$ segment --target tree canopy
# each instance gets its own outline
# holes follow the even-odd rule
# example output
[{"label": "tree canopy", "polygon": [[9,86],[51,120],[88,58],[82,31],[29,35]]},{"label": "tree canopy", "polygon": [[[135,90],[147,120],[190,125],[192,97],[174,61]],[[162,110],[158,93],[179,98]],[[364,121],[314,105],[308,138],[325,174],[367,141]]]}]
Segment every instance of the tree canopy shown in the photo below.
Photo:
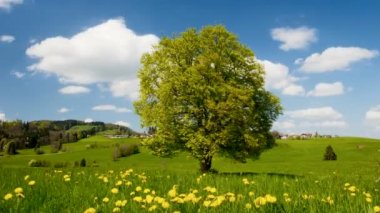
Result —
[{"label": "tree canopy", "polygon": [[158,155],[171,155],[177,150],[188,150],[195,158],[199,159],[202,173],[210,170],[213,156],[218,153],[229,156],[244,162],[248,157],[257,156],[261,150],[270,147],[274,144],[274,140],[270,133],[271,126],[282,110],[279,99],[264,88],[264,71],[261,65],[255,60],[254,53],[247,47],[240,43],[235,35],[226,30],[222,25],[204,27],[199,32],[195,29],[190,29],[173,38],[165,37],[154,47],[152,52],[144,55],[141,60],[142,66],[138,74],[140,81],[140,98],[135,103],[136,112],[141,116],[142,126],[154,129],[154,135],[143,142]]}]

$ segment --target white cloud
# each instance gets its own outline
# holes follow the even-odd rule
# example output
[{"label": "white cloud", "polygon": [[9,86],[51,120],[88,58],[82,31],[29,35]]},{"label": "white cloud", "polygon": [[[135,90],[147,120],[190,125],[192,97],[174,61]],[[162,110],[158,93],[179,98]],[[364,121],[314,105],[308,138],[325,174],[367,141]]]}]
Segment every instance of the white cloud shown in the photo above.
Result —
[{"label": "white cloud", "polygon": [[22,4],[23,2],[23,0],[0,0],[0,9],[10,10],[13,5]]},{"label": "white cloud", "polygon": [[291,133],[301,133],[314,132],[316,131],[326,133],[334,134],[338,134],[339,130],[345,129],[348,125],[345,121],[343,115],[330,106],[325,107],[315,108],[310,108],[291,111],[286,111],[283,116],[280,120],[275,122],[272,129],[275,129],[282,132]]},{"label": "white cloud", "polygon": [[305,94],[305,88],[304,90],[303,86],[297,85],[295,84],[291,84],[287,86],[283,89],[282,93],[285,95],[297,96],[301,96]]},{"label": "white cloud", "polygon": [[94,120],[90,118],[87,118],[83,121],[86,123],[90,123],[94,121]]},{"label": "white cloud", "polygon": [[126,127],[130,127],[131,126],[128,122],[124,121],[118,121],[113,124]]},{"label": "white cloud", "polygon": [[344,86],[342,82],[337,82],[333,83],[318,83],[312,91],[308,92],[307,96],[317,96],[319,97],[324,96],[334,96],[344,94],[345,88],[344,90]]},{"label": "white cloud", "polygon": [[[11,42],[15,41],[15,37],[11,35],[0,35],[0,42],[9,43],[13,43]],[[1,0],[0,1],[1,3]]]},{"label": "white cloud", "polygon": [[92,110],[97,111],[112,111],[120,113],[122,113],[133,112],[130,109],[126,108],[119,108],[113,105],[97,105],[92,108]]},{"label": "white cloud", "polygon": [[321,53],[315,53],[311,55],[301,62],[302,61],[298,60],[301,64],[300,70],[304,72],[311,73],[316,73],[329,72],[348,69],[352,64],[360,61],[366,59],[370,59],[375,57],[380,53],[375,50],[369,50],[364,48],[356,47],[330,47],[325,50]]},{"label": "white cloud", "polygon": [[299,79],[296,77],[292,76],[289,72],[289,68],[286,66],[280,63],[274,63],[270,61],[266,60],[261,60],[257,59],[258,62],[263,65],[265,72],[265,87],[268,89],[277,89],[282,90],[283,95],[304,95],[305,91],[303,87],[301,86],[296,84],[296,83]]},{"label": "white cloud", "polygon": [[82,86],[78,86],[70,85],[71,86],[67,86],[62,88],[58,90],[60,92],[58,93],[65,94],[74,94],[89,93],[90,91],[90,89],[86,87]]},{"label": "white cloud", "polygon": [[290,120],[288,121],[278,121],[274,122],[273,127],[273,129],[292,129],[296,127],[296,123],[295,125],[294,121]]},{"label": "white cloud", "polygon": [[366,123],[370,126],[374,128],[376,131],[380,132],[380,105],[373,107],[369,109],[366,113],[365,118]]},{"label": "white cloud", "polygon": [[299,119],[311,121],[335,120],[339,120],[343,118],[343,115],[331,107],[322,107],[318,108],[311,108],[298,110],[290,111],[286,111],[284,114],[294,119]]},{"label": "white cloud", "polygon": [[65,113],[71,111],[67,108],[63,107],[59,109],[58,112],[61,113]]},{"label": "white cloud", "polygon": [[24,77],[25,75],[26,74],[18,71],[13,71],[12,70],[11,75],[13,75],[17,78],[20,79]]},{"label": "white cloud", "polygon": [[5,121],[6,120],[5,113],[0,113],[0,121]]},{"label": "white cloud", "polygon": [[284,27],[280,28],[275,28],[271,30],[271,35],[273,40],[279,41],[283,43],[280,45],[280,49],[287,51],[295,49],[304,49],[308,47],[312,42],[316,42],[317,40],[316,29],[306,27],[292,28],[287,27]]},{"label": "white cloud", "polygon": [[[136,85],[137,77],[137,71],[140,64],[140,59],[143,54],[152,50],[152,45],[159,43],[159,38],[152,34],[142,35],[138,35],[126,26],[123,18],[111,19],[105,22],[85,30],[69,38],[60,36],[49,38],[35,44],[27,49],[26,53],[29,57],[38,59],[36,63],[28,67],[30,71],[57,75],[61,83],[89,84],[98,83],[105,83],[112,87],[112,91],[115,96],[135,97],[138,85]],[[130,87],[135,89],[128,89],[124,91],[119,90],[120,87]]]},{"label": "white cloud", "polygon": [[116,81],[111,83],[110,86],[110,90],[115,97],[128,97],[132,100],[134,100],[138,99],[139,95],[139,80],[137,79],[132,79],[134,80]]}]

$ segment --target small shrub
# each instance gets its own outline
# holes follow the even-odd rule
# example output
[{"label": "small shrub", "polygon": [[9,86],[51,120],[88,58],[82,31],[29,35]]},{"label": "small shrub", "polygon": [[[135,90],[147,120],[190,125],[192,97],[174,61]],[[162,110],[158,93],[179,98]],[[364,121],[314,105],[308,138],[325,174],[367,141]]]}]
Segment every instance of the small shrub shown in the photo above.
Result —
[{"label": "small shrub", "polygon": [[55,141],[57,142],[53,142],[51,145],[51,153],[55,153],[59,152],[62,148],[62,143],[59,141]]},{"label": "small shrub", "polygon": [[16,144],[12,141],[10,142],[8,142],[5,146],[4,153],[8,155],[13,155],[17,154],[16,148]]},{"label": "small shrub", "polygon": [[94,149],[98,148],[98,144],[96,143],[92,143],[94,144],[88,144],[85,146],[87,150],[88,149]]},{"label": "small shrub", "polygon": [[45,153],[45,151],[41,148],[37,148],[34,150],[37,155],[41,155]]},{"label": "small shrub", "polygon": [[113,154],[113,159],[115,162],[118,158],[125,157],[135,154],[138,154],[140,152],[137,144],[124,144],[122,145],[116,144],[115,147]]},{"label": "small shrub", "polygon": [[48,167],[50,166],[50,162],[49,162],[45,160],[37,160],[33,159],[29,161],[28,165],[31,167]]},{"label": "small shrub", "polygon": [[331,145],[330,145],[326,147],[326,150],[324,156],[324,160],[337,160],[337,156],[333,149]]},{"label": "small shrub", "polygon": [[52,166],[55,168],[64,168],[69,166],[69,163],[67,162],[57,162]]},{"label": "small shrub", "polygon": [[80,162],[80,167],[86,167],[86,160],[83,158]]}]

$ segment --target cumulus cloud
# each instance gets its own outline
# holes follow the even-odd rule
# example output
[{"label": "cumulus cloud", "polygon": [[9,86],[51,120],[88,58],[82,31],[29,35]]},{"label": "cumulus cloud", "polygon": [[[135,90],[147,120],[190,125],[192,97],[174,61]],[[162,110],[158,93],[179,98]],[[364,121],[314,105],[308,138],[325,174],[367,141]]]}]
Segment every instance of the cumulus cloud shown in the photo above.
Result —
[{"label": "cumulus cloud", "polygon": [[6,120],[5,113],[1,113],[0,111],[0,121],[5,121]]},{"label": "cumulus cloud", "polygon": [[128,97],[132,100],[134,100],[138,99],[139,95],[139,80],[137,79],[131,79],[133,80],[118,81],[112,82],[110,85],[110,90],[115,97]]},{"label": "cumulus cloud", "polygon": [[68,108],[64,107],[63,107],[59,109],[58,112],[59,113],[65,113],[70,111]]},{"label": "cumulus cloud", "polygon": [[[153,34],[139,35],[127,27],[123,19],[119,18],[117,19],[111,19],[105,22],[85,30],[73,36],[68,38],[60,36],[49,38],[35,44],[27,49],[26,53],[29,57],[37,59],[37,62],[28,67],[29,71],[56,75],[61,83],[85,84],[105,83],[110,85],[113,89],[112,91],[115,96],[120,96],[135,97],[138,85],[135,84],[137,71],[140,64],[140,59],[143,54],[152,50],[152,46],[159,42],[159,38]],[[121,87],[126,88],[134,88],[124,92],[117,89]]]},{"label": "cumulus cloud", "polygon": [[307,48],[310,44],[317,41],[317,36],[316,34],[317,30],[313,28],[304,27],[292,28],[286,27],[283,27],[279,28],[275,28],[271,30],[271,33],[272,39],[278,41],[282,43],[279,48],[285,51],[287,51],[297,49],[303,49]]},{"label": "cumulus cloud", "polygon": [[90,89],[86,87],[82,86],[78,86],[70,85],[71,86],[67,86],[62,88],[58,90],[59,93],[64,94],[74,94],[89,93],[90,91]]},{"label": "cumulus cloud", "polygon": [[278,130],[282,132],[291,133],[302,133],[320,131],[325,133],[328,132],[331,134],[337,134],[339,130],[345,129],[348,125],[345,121],[343,115],[332,107],[328,106],[326,107],[314,108],[310,108],[290,111],[286,111],[283,116],[280,120],[275,122],[272,129]]},{"label": "cumulus cloud", "polygon": [[373,107],[369,109],[366,113],[365,118],[366,123],[371,126],[377,131],[380,132],[380,105]]},{"label": "cumulus cloud", "polygon": [[285,112],[284,114],[290,117],[290,118],[308,120],[308,121],[335,120],[339,120],[343,118],[343,115],[330,106],[326,107],[314,108],[312,108],[290,111]]},{"label": "cumulus cloud", "polygon": [[22,4],[23,2],[23,0],[0,0],[0,9],[10,10],[12,6],[19,4]]},{"label": "cumulus cloud", "polygon": [[17,71],[12,71],[11,74],[12,75],[19,79],[23,78],[25,75],[25,73]]},{"label": "cumulus cloud", "polygon": [[93,107],[92,110],[97,111],[111,111],[121,113],[133,112],[130,109],[126,108],[120,108],[113,105],[112,105],[106,104],[108,105],[98,105]]},{"label": "cumulus cloud", "polygon": [[9,43],[13,43],[11,42],[15,41],[15,37],[11,35],[0,35],[0,42]]},{"label": "cumulus cloud", "polygon": [[94,120],[90,118],[87,118],[83,121],[86,123],[90,123],[94,121]]},{"label": "cumulus cloud", "polygon": [[126,127],[130,127],[131,126],[128,122],[124,121],[118,121],[113,124]]},{"label": "cumulus cloud", "polygon": [[366,59],[370,59],[375,57],[380,53],[376,50],[371,50],[363,48],[357,47],[330,47],[325,50],[321,53],[315,53],[309,56],[303,60],[298,59],[297,62],[301,65],[300,70],[304,72],[311,73],[319,73],[336,71],[349,69],[350,66],[355,63]]},{"label": "cumulus cloud", "polygon": [[276,63],[266,60],[261,60],[257,59],[258,62],[263,65],[263,66],[265,70],[265,87],[268,89],[276,89],[281,90],[284,95],[304,95],[305,91],[305,89],[301,86],[296,84],[296,83],[299,79],[297,77],[293,76],[289,73],[289,68],[286,66],[280,63]]},{"label": "cumulus cloud", "polygon": [[345,88],[344,90],[344,86],[342,82],[336,82],[332,83],[318,83],[312,91],[308,92],[307,96],[315,96],[319,97],[324,96],[334,96],[344,94]]},{"label": "cumulus cloud", "polygon": [[288,121],[278,121],[274,122],[273,127],[273,129],[292,129],[296,127],[296,126],[295,122],[291,120],[286,120]]}]

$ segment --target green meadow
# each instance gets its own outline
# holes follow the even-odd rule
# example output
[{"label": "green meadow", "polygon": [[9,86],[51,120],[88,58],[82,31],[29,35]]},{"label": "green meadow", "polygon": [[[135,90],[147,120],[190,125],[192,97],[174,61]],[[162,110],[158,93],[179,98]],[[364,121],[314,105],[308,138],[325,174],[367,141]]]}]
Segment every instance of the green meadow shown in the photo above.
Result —
[{"label": "green meadow", "polygon": [[[0,212],[86,212],[119,212],[147,212],[151,211],[162,212],[375,212],[380,203],[380,140],[362,138],[344,137],[328,139],[294,140],[279,140],[274,148],[263,152],[259,159],[241,163],[222,157],[216,157],[213,161],[213,166],[219,173],[202,175],[198,171],[199,163],[187,153],[178,153],[174,158],[161,158],[154,156],[144,147],[140,145],[140,153],[118,159],[114,161],[112,157],[115,144],[141,143],[139,138],[111,139],[100,134],[74,143],[64,144],[64,152],[50,153],[50,146],[42,147],[46,154],[38,155],[32,150],[20,150],[18,155],[0,157]],[[337,156],[337,161],[323,161],[323,155],[327,145],[332,146]],[[50,166],[46,168],[30,168],[27,163],[32,159],[49,161]],[[74,167],[75,162],[85,158],[87,167]],[[66,163],[66,168],[53,168],[60,163]],[[22,193],[14,192],[17,187],[22,187]],[[34,180],[35,185],[29,185]]]}]

